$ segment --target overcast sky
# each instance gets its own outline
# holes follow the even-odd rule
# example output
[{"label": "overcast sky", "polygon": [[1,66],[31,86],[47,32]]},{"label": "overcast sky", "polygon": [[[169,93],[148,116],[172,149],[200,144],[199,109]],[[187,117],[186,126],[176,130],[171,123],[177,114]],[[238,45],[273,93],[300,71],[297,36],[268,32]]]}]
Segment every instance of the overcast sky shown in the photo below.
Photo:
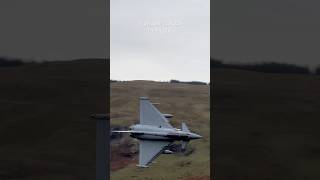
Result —
[{"label": "overcast sky", "polygon": [[[250,0],[216,0],[212,1],[211,35],[209,35],[209,0],[111,0],[111,54],[113,58],[111,70],[113,78],[123,78],[160,79],[167,80],[172,78],[192,80],[203,80],[208,70],[207,66],[209,62],[202,59],[208,59],[209,36],[212,36],[211,55],[229,61],[243,62],[254,61],[276,61],[312,65],[319,64],[320,29],[319,12],[320,1],[310,0],[270,0],[266,1]],[[106,1],[100,0],[0,0],[0,56],[7,56],[48,60],[82,58],[89,57],[106,57],[106,21],[108,17],[106,11]],[[168,25],[171,32],[165,32]],[[161,28],[157,24],[162,23]]]},{"label": "overcast sky", "polygon": [[193,80],[209,82],[210,78],[210,4],[210,0],[111,0],[111,19],[110,40],[111,75],[111,79],[122,80],[156,80],[167,81],[171,79],[175,79],[189,81]]},{"label": "overcast sky", "polygon": [[212,12],[213,17],[212,22],[212,56],[218,58],[224,59],[226,61],[240,62],[261,61],[272,61],[285,62],[313,66],[320,63],[320,53],[319,49],[320,43],[320,13],[319,9],[320,5],[320,1],[310,0],[268,0],[264,1],[254,0],[214,0]]},{"label": "overcast sky", "polygon": [[106,20],[108,17],[106,11],[106,1],[102,0],[0,0],[0,56],[18,57],[32,59],[60,60],[78,58],[85,58],[89,57],[98,58],[106,58],[106,52],[107,43],[106,34]]}]

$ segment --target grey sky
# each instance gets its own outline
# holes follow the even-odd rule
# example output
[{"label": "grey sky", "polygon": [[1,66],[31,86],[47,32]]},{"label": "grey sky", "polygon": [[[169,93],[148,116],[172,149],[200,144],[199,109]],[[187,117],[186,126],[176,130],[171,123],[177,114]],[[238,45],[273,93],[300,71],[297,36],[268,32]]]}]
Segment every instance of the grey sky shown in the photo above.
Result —
[{"label": "grey sky", "polygon": [[100,0],[0,0],[0,56],[4,56],[28,58],[54,60],[91,57],[96,58],[105,58],[107,42],[106,35],[106,21],[107,17],[106,8],[106,1]]},{"label": "grey sky", "polygon": [[276,61],[292,63],[313,66],[320,63],[320,55],[319,51],[320,37],[320,13],[319,9],[320,5],[320,1],[308,0],[301,1],[299,0],[270,0],[266,1],[248,0],[214,0],[212,12],[213,17],[212,22],[212,56],[218,58],[224,59],[226,61],[240,62],[261,61]]},{"label": "grey sky", "polygon": [[210,52],[210,0],[111,0],[111,17],[110,22],[111,34],[110,51],[111,65],[110,69],[111,73],[111,79],[126,80],[136,80],[138,79],[167,81],[171,79],[186,80],[195,80],[208,82],[210,79],[210,68],[209,64]]}]

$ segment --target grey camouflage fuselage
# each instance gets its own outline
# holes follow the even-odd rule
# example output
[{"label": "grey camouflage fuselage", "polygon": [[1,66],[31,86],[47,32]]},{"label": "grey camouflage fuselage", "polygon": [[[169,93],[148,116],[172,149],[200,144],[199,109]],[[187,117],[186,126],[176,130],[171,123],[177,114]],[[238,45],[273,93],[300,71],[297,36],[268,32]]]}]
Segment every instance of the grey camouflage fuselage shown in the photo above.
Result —
[{"label": "grey camouflage fuselage", "polygon": [[197,134],[190,132],[186,132],[179,129],[173,128],[165,128],[160,126],[158,127],[153,126],[149,125],[144,125],[139,124],[131,126],[130,127],[131,132],[130,136],[138,139],[147,140],[155,140],[174,141],[188,141],[193,139],[197,139],[201,138],[201,136]]}]

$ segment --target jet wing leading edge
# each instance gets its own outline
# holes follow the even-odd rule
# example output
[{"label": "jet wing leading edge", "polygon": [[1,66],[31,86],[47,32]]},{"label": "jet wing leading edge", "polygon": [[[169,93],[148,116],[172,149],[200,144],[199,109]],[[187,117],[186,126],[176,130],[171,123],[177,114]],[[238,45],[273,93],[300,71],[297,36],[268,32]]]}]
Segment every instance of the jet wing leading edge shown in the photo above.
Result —
[{"label": "jet wing leading edge", "polygon": [[163,114],[159,112],[149,100],[149,99],[145,97],[141,97],[140,100],[140,124],[145,125],[151,125],[161,127],[169,128],[173,128],[168,122],[168,121],[164,116]]}]

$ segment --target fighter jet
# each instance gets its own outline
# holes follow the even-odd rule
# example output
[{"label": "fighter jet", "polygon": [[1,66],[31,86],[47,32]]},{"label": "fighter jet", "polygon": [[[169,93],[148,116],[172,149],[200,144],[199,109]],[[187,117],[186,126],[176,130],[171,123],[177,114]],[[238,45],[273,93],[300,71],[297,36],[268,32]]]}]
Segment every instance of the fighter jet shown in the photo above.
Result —
[{"label": "fighter jet", "polygon": [[173,116],[170,114],[163,114],[159,112],[157,108],[151,103],[147,97],[140,97],[140,123],[135,125],[131,125],[128,131],[112,131],[115,132],[126,133],[130,133],[130,136],[139,140],[139,162],[138,167],[148,167],[149,164],[161,154],[170,154],[174,153],[167,148],[175,141],[181,141],[182,149],[185,149],[187,145],[190,140],[197,139],[201,138],[201,136],[195,133],[191,132],[188,128],[185,123],[182,122],[181,129],[174,128],[169,122],[167,118],[171,118]]}]

